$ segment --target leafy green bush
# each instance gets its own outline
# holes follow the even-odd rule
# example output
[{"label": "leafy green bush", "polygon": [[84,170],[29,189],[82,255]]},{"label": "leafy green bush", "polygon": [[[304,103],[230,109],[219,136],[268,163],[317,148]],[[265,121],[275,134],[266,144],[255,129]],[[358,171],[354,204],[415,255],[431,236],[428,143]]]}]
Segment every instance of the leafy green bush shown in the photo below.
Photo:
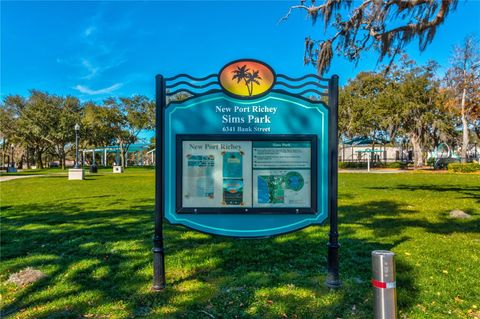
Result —
[{"label": "leafy green bush", "polygon": [[365,162],[339,162],[339,168],[342,169],[360,169],[367,168],[367,163]]},{"label": "leafy green bush", "polygon": [[[407,167],[405,163],[397,162],[384,163],[380,162],[374,162],[372,163],[371,164],[371,168],[399,168],[403,169]],[[339,162],[339,168],[342,169],[366,169],[367,167],[367,163],[365,162]]]},{"label": "leafy green bush", "polygon": [[406,163],[398,162],[389,162],[384,165],[385,168],[393,168],[404,169],[408,166],[407,165]]},{"label": "leafy green bush", "polygon": [[435,158],[431,157],[430,156],[427,160],[427,164],[428,166],[432,166],[432,168],[435,164]]},{"label": "leafy green bush", "polygon": [[449,163],[448,165],[448,169],[449,171],[465,173],[469,173],[473,172],[480,171],[480,164],[478,163]]}]

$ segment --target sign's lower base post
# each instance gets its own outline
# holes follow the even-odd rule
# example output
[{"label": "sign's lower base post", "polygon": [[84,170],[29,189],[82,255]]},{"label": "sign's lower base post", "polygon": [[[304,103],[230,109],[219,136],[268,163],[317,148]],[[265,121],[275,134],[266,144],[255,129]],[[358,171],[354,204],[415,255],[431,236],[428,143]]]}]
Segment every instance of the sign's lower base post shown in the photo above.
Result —
[{"label": "sign's lower base post", "polygon": [[325,284],[329,288],[338,288],[342,285],[339,276],[339,249],[340,245],[338,242],[338,233],[334,234],[330,233],[329,236],[329,241],[327,245],[328,246],[327,265],[327,275]]},{"label": "sign's lower base post", "polygon": [[339,95],[338,82],[339,79],[337,75],[333,75],[329,82],[328,96],[329,116],[329,129],[330,129],[328,146],[329,148],[329,193],[328,191],[329,200],[328,207],[330,228],[329,233],[327,271],[326,286],[330,288],[339,288],[341,284],[339,276],[339,244],[338,239],[339,235],[338,230],[338,99]]},{"label": "sign's lower base post", "polygon": [[153,261],[154,263],[154,274],[153,285],[152,289],[157,291],[161,291],[166,288],[165,271],[165,261],[164,257],[163,238],[154,238],[154,247],[152,250],[154,257]]}]

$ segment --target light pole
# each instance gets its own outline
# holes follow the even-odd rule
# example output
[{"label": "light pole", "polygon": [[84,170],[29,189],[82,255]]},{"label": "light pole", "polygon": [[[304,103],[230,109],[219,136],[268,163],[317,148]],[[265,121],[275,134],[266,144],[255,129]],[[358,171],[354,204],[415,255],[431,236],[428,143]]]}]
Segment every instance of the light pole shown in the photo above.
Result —
[{"label": "light pole", "polygon": [[77,122],[74,127],[75,133],[75,137],[76,151],[76,155],[74,168],[78,169],[79,168],[79,154],[78,145],[79,139],[78,134],[80,127],[80,126]]},{"label": "light pole", "polygon": [[76,149],[75,160],[75,164],[73,168],[69,170],[68,179],[71,180],[83,180],[84,178],[84,170],[80,164],[79,166],[79,134],[80,126],[77,122],[74,127],[75,133],[75,145]]},{"label": "light pole", "polygon": [[15,145],[13,144],[11,144],[11,166],[12,168],[15,167],[14,156],[14,149]]}]

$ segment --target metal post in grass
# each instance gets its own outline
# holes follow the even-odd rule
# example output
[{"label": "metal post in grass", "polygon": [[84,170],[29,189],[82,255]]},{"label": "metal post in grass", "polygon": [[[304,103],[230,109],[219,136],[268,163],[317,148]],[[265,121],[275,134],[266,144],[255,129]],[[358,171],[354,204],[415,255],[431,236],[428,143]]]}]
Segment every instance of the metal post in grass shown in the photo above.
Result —
[{"label": "metal post in grass", "polygon": [[75,145],[76,149],[75,156],[75,163],[73,168],[68,170],[68,179],[71,180],[83,180],[84,178],[84,169],[80,167],[79,162],[79,147],[78,149],[79,141],[79,134],[80,126],[77,122],[74,127],[75,133]]},{"label": "metal post in grass", "polygon": [[11,163],[11,167],[14,168],[15,166],[14,155],[14,151],[15,145],[13,144],[11,144],[11,159],[12,157]]},{"label": "metal post in grass", "polygon": [[164,110],[166,102],[165,81],[162,75],[157,75],[155,79],[156,83],[156,142],[155,140],[156,148],[155,153],[156,157],[155,162],[156,167],[155,176],[155,231],[153,241],[153,247],[152,251],[154,256],[153,261],[154,270],[153,289],[159,291],[164,289],[166,285],[165,274],[164,246],[163,241],[163,225],[164,203],[163,197],[164,195],[164,182],[163,173],[164,167],[163,144],[163,122]]},{"label": "metal post in grass", "polygon": [[327,264],[327,271],[326,286],[332,288],[337,288],[341,286],[341,282],[339,276],[339,249],[340,245],[338,241],[338,214],[337,210],[338,188],[338,94],[338,83],[339,79],[338,75],[333,75],[329,82],[328,94],[329,116],[330,125],[329,140],[329,152],[330,156],[329,165],[329,181],[330,185],[329,190],[328,206],[329,210],[329,222],[330,226],[328,247]]},{"label": "metal post in grass", "polygon": [[372,284],[375,290],[374,319],[397,319],[396,290],[396,275],[394,253],[390,251],[380,250],[372,251],[372,271],[373,273]]}]

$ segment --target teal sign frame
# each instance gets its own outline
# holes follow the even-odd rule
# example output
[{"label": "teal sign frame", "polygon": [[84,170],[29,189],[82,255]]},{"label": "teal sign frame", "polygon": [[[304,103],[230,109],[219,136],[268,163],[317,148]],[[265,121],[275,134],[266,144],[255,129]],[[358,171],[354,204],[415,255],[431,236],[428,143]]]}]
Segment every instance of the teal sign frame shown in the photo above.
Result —
[{"label": "teal sign frame", "polygon": [[[295,231],[311,225],[321,224],[329,217],[330,223],[327,286],[337,288],[340,284],[338,272],[337,170],[338,138],[337,134],[338,112],[338,76],[326,79],[310,74],[297,79],[275,73],[271,67],[260,61],[243,59],[235,61],[223,67],[220,73],[198,78],[183,74],[168,78],[156,75],[156,203],[154,249],[154,289],[159,290],[165,288],[165,276],[163,242],[163,220],[205,233],[230,237],[253,238],[269,237]],[[296,207],[263,209],[234,209],[208,208],[184,210],[181,206],[181,194],[182,158],[178,139],[183,136],[196,136],[226,141],[276,140],[281,141],[292,140],[294,136],[307,136],[316,142],[312,149],[311,180],[314,185],[310,197],[313,204],[307,214]],[[255,84],[260,85],[261,79],[269,79],[268,86],[259,94],[255,95]],[[247,74],[244,78],[247,88],[235,88],[236,82],[243,84],[236,76]],[[236,74],[231,80],[227,71]],[[258,80],[247,81],[253,76]]]},{"label": "teal sign frame", "polygon": [[[322,101],[314,102],[282,93],[272,92],[258,99],[240,100],[227,96],[223,92],[219,92],[189,99],[186,101],[170,103],[165,110],[164,125],[165,147],[164,151],[165,163],[164,169],[165,173],[165,203],[164,216],[170,223],[183,225],[202,232],[218,235],[234,237],[267,237],[294,231],[315,224],[321,224],[328,216],[328,108]],[[313,135],[317,137],[317,163],[311,163],[317,166],[317,194],[312,194],[318,201],[317,209],[312,215],[298,214],[292,208],[290,215],[284,212],[265,214],[239,213],[220,216],[216,212],[199,214],[195,213],[190,214],[178,213],[176,207],[178,194],[177,187],[179,177],[177,173],[177,165],[182,165],[177,156],[176,137],[185,134],[192,135],[199,134],[224,135],[223,139],[228,141],[230,133],[224,133],[224,128],[237,128],[270,129],[269,133],[255,133],[258,137],[297,134]],[[263,124],[237,124],[223,123],[222,118],[255,117],[265,118],[267,114],[271,123]],[[234,108],[247,109],[259,105],[269,108],[275,107],[277,112],[273,115],[262,112],[233,112]],[[252,133],[248,129],[244,140],[248,140]],[[216,111],[220,105],[225,112]],[[243,132],[235,132],[236,139]],[[277,138],[282,141],[282,136]]]}]

